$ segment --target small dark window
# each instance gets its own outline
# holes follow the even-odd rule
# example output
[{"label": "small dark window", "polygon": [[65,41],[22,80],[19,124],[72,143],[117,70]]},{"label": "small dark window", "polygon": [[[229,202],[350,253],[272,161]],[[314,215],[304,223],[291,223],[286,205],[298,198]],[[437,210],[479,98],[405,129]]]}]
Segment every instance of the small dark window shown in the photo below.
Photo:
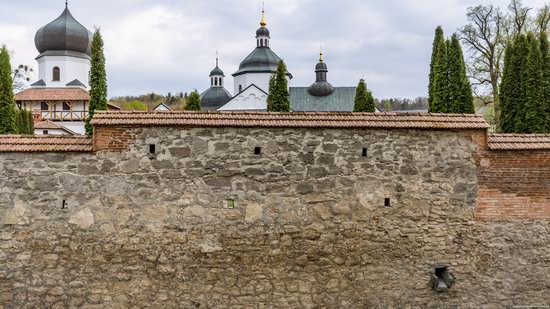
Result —
[{"label": "small dark window", "polygon": [[260,156],[262,154],[261,147],[255,147],[254,152],[254,153],[256,156]]},{"label": "small dark window", "polygon": [[49,105],[45,102],[41,102],[41,110],[44,111],[48,111],[49,109]]},{"label": "small dark window", "polygon": [[67,209],[67,205],[66,200],[63,200],[62,203],[62,209]]},{"label": "small dark window", "polygon": [[363,148],[362,151],[362,157],[367,157],[368,155],[368,150],[367,148]]},{"label": "small dark window", "polygon": [[60,81],[60,68],[58,67],[54,67],[52,71],[53,76],[52,81]]},{"label": "small dark window", "polygon": [[384,203],[385,207],[391,207],[391,202],[390,198],[385,198]]},{"label": "small dark window", "polygon": [[156,152],[156,146],[155,144],[151,144],[150,146],[149,144],[149,153],[151,154],[155,154]]},{"label": "small dark window", "polygon": [[63,111],[70,111],[71,109],[71,105],[70,107],[69,103],[65,102],[63,102]]},{"label": "small dark window", "polygon": [[242,89],[242,85],[239,85],[238,90],[239,88],[239,93],[242,92],[243,88]]},{"label": "small dark window", "polygon": [[49,131],[48,133],[48,130],[43,130],[43,135],[48,135]]}]

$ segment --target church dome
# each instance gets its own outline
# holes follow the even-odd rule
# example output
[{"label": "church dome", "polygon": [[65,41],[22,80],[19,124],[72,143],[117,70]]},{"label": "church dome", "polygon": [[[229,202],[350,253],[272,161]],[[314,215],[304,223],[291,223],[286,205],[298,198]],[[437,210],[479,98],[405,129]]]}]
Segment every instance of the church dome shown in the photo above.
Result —
[{"label": "church dome", "polygon": [[35,43],[37,50],[41,53],[48,51],[68,51],[72,52],[83,53],[89,56],[91,55],[91,45],[92,33],[89,31],[77,21],[66,7],[62,14],[56,19],[38,30],[35,36]]},{"label": "church dome", "polygon": [[270,34],[269,30],[265,27],[263,27],[259,28],[256,32],[256,36],[270,36]]},{"label": "church dome", "polygon": [[316,82],[309,87],[308,91],[311,95],[319,97],[327,96],[333,93],[334,92],[334,88],[329,82],[325,81],[320,81],[322,82]]},{"label": "church dome", "polygon": [[213,76],[220,75],[225,77],[224,72],[217,66],[210,72],[210,76]]},{"label": "church dome", "polygon": [[224,87],[211,87],[201,95],[201,110],[217,110],[231,100],[231,96]]}]

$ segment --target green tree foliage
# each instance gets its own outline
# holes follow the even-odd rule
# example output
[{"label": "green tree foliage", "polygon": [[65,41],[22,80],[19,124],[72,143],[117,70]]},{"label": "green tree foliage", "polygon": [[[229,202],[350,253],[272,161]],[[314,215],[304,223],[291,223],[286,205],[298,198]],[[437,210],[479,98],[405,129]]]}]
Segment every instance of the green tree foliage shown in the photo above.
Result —
[{"label": "green tree foliage", "polygon": [[[546,32],[541,32],[539,36],[541,53],[542,63],[542,77],[543,101],[544,127],[544,132],[550,132],[550,48],[548,38]],[[548,10],[548,18],[550,18],[550,6],[547,6]]]},{"label": "green tree foliage", "polygon": [[14,97],[13,92],[12,69],[11,71],[10,57],[6,46],[2,46],[0,50],[0,134],[13,134],[18,132]]},{"label": "green tree foliage", "polygon": [[121,107],[123,111],[124,110],[141,110],[146,111],[149,109],[147,105],[144,103],[140,101],[136,100],[132,101],[123,103]]},{"label": "green tree foliage", "polygon": [[548,43],[545,34],[541,34],[538,38],[532,33],[518,34],[508,46],[506,50],[503,76],[500,91],[501,101],[500,126],[501,131],[505,133],[538,133],[547,132],[549,114],[547,104],[548,88],[550,72],[548,68]]},{"label": "green tree foliage", "polygon": [[27,134],[34,134],[34,120],[32,111],[27,111],[27,117],[28,127],[29,133]]},{"label": "green tree foliage", "polygon": [[34,126],[33,122],[32,113],[31,111],[23,110],[18,110],[16,111],[16,115],[17,121],[16,119],[17,127],[17,133],[20,134],[26,135],[30,135],[34,134]]},{"label": "green tree foliage", "polygon": [[287,69],[285,64],[283,61],[279,61],[276,74],[270,79],[269,86],[269,94],[267,102],[268,104],[267,108],[269,112],[290,112],[290,103],[288,87],[287,74]]},{"label": "green tree foliage", "polygon": [[430,104],[433,100],[434,96],[433,90],[434,86],[435,72],[435,67],[439,49],[440,44],[445,41],[444,34],[442,27],[438,26],[435,31],[435,35],[432,47],[432,56],[430,66],[429,82],[428,91],[428,100]]},{"label": "green tree foliage", "polygon": [[461,46],[457,35],[453,34],[448,44],[448,57],[449,99],[447,110],[446,112],[453,113],[463,113],[474,114],[475,112],[474,102],[471,87],[471,85],[466,73],[466,67]]},{"label": "green tree foliage", "polygon": [[356,89],[356,93],[354,101],[354,112],[375,112],[375,101],[371,91],[368,90],[364,79],[361,79]]},{"label": "green tree foliage", "polygon": [[526,64],[522,73],[525,85],[525,112],[524,121],[515,129],[521,132],[530,133],[541,133],[545,131],[545,114],[543,79],[543,65],[541,51],[541,45],[539,40],[533,33],[529,33],[527,39],[529,46],[527,57]]},{"label": "green tree foliage", "polygon": [[192,92],[191,93],[188,98],[187,102],[185,106],[185,110],[192,111],[200,111],[201,109],[200,95],[199,94],[196,90]]},{"label": "green tree foliage", "polygon": [[93,133],[93,128],[90,122],[93,117],[96,110],[107,110],[107,86],[105,65],[104,44],[101,34],[100,29],[96,29],[92,39],[91,54],[90,88],[89,116],[86,120],[86,133],[89,135]]},{"label": "green tree foliage", "polygon": [[430,104],[429,111],[433,113],[443,113],[448,112],[449,92],[448,65],[448,60],[447,43],[444,39],[443,41],[436,41],[437,44],[434,48],[435,52],[433,64],[433,72],[431,88],[431,93],[429,99]]}]

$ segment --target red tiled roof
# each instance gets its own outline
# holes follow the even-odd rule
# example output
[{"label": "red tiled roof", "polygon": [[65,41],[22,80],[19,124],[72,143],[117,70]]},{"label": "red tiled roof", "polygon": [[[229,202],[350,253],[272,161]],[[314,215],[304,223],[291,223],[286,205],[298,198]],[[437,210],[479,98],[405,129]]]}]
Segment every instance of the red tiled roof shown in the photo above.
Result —
[{"label": "red tiled roof", "polygon": [[61,125],[55,123],[49,120],[46,120],[35,125],[34,128],[37,129],[55,129],[62,130],[72,135],[76,135],[77,133]]},{"label": "red tiled roof", "polygon": [[83,89],[79,88],[30,88],[16,94],[14,98],[18,101],[89,101],[89,96],[88,92]]},{"label": "red tiled roof", "polygon": [[481,116],[460,114],[398,113],[342,113],[320,112],[275,113],[259,112],[199,112],[179,111],[175,112],[161,111],[148,112],[134,111],[107,112],[100,111],[93,117],[92,124],[96,126],[122,125],[133,126],[203,126],[226,127],[308,127],[331,128],[383,128],[428,129],[486,129],[490,127]]},{"label": "red tiled roof", "polygon": [[0,135],[0,152],[92,152],[92,139],[87,137],[63,136],[32,136],[10,135]]},{"label": "red tiled roof", "polygon": [[490,134],[488,137],[488,145],[489,149],[494,150],[550,150],[550,134]]}]

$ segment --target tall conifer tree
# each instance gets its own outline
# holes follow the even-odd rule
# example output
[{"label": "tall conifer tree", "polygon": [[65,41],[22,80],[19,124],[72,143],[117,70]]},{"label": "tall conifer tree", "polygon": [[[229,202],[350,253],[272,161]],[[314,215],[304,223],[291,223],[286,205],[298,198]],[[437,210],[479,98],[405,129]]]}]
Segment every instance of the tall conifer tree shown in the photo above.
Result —
[{"label": "tall conifer tree", "polygon": [[447,43],[444,39],[443,41],[438,41],[433,64],[433,80],[431,90],[431,97],[429,111],[433,113],[444,113],[448,112],[449,91],[448,68],[448,62]]},{"label": "tall conifer tree", "polygon": [[185,108],[183,109],[190,111],[199,111],[201,110],[201,106],[200,97],[199,93],[195,90],[196,91],[191,92],[186,102]]},{"label": "tall conifer tree", "polygon": [[277,68],[277,71],[273,79],[274,80],[270,80],[270,84],[268,106],[268,112],[290,112],[290,104],[288,86],[288,82],[286,78],[287,73],[287,69],[285,64],[283,61],[279,61]]},{"label": "tall conifer tree", "polygon": [[548,37],[546,32],[541,32],[539,36],[543,70],[542,84],[543,90],[543,102],[544,132],[549,133],[550,131],[550,49],[549,44]]},{"label": "tall conifer tree", "polygon": [[474,101],[471,89],[471,85],[466,73],[466,67],[461,46],[457,35],[453,34],[448,45],[448,66],[449,88],[449,99],[447,112],[452,113],[464,113],[471,114],[475,113]]},{"label": "tall conifer tree", "polygon": [[17,123],[17,118],[13,90],[12,69],[11,71],[10,57],[6,46],[2,46],[0,50],[0,134],[14,134],[18,132]]},{"label": "tall conifer tree", "polygon": [[428,97],[428,101],[430,105],[433,101],[434,97],[433,89],[434,85],[435,75],[436,74],[435,69],[440,44],[445,41],[444,34],[442,27],[438,26],[435,31],[435,35],[432,47],[432,54],[430,66],[429,84],[428,89],[429,96]]},{"label": "tall conifer tree", "polygon": [[541,133],[545,131],[545,114],[543,80],[543,64],[539,39],[533,34],[533,33],[529,33],[527,39],[529,46],[526,62],[523,73],[523,77],[525,85],[525,105],[524,110],[525,114],[523,122],[517,128],[518,132],[531,133]]},{"label": "tall conifer tree", "polygon": [[91,54],[90,88],[89,116],[86,121],[86,133],[90,135],[93,133],[93,128],[90,122],[93,117],[96,110],[107,110],[107,87],[104,48],[104,43],[101,34],[100,29],[96,29],[92,39]]},{"label": "tall conifer tree", "polygon": [[374,98],[371,91],[369,91],[364,80],[365,79],[361,79],[356,89],[356,93],[354,101],[354,112],[375,112],[375,103]]}]

